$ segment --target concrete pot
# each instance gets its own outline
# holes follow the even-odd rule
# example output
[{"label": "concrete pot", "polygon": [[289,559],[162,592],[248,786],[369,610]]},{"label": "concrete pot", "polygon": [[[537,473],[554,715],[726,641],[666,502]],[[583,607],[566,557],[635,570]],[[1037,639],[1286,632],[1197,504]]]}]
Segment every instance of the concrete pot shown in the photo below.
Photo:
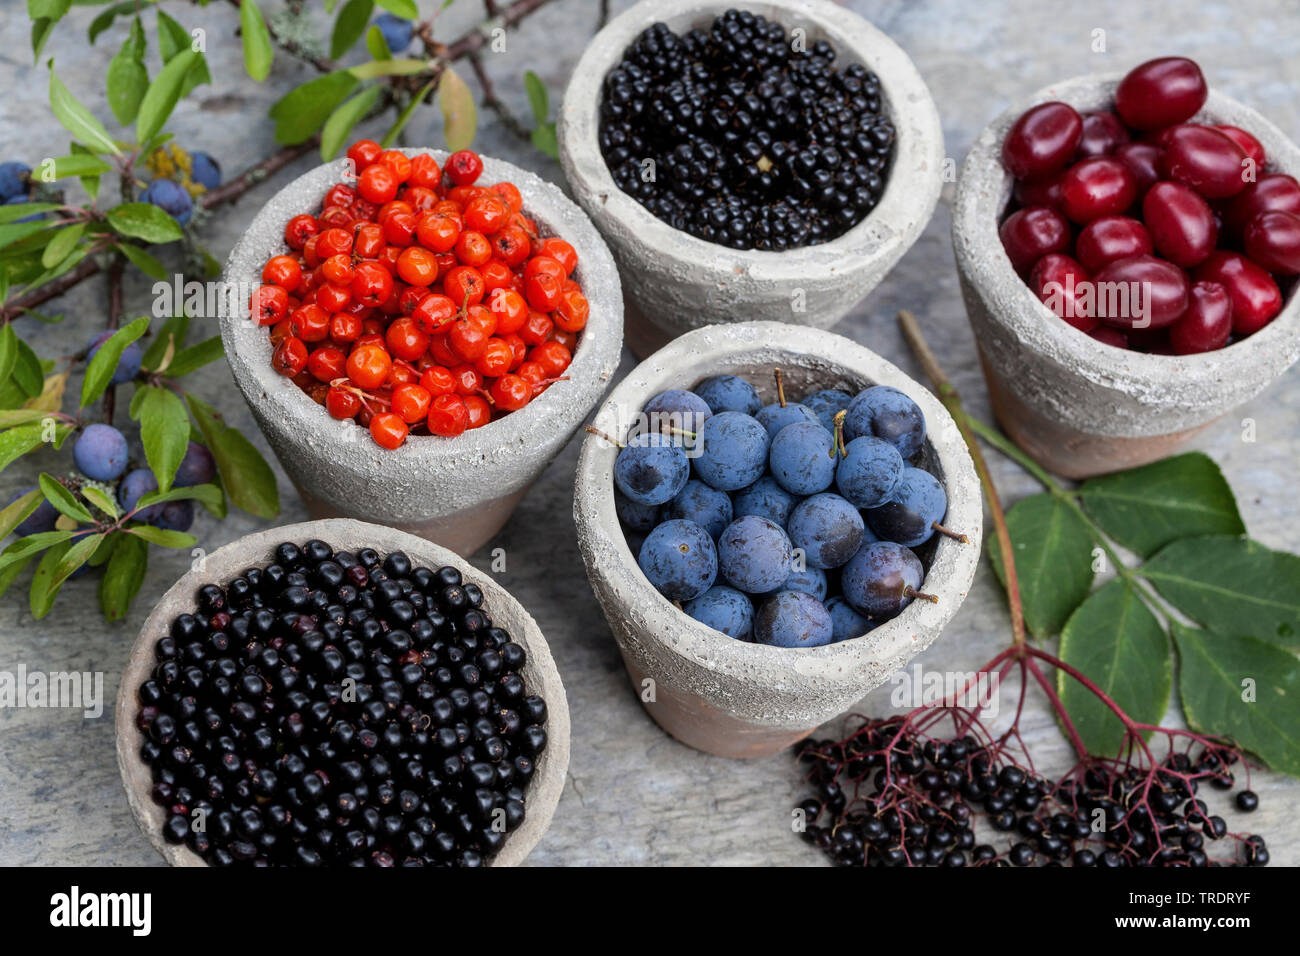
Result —
[{"label": "concrete pot", "polygon": [[509,835],[490,865],[499,866],[520,865],[548,827],[565,784],[570,752],[570,719],[564,687],[547,644],[534,619],[503,587],[459,556],[420,537],[389,528],[347,519],[335,519],[300,523],[251,534],[226,545],[207,556],[163,594],[138,635],[121,680],[115,706],[117,760],[129,804],[138,825],[153,846],[172,866],[203,866],[205,861],[186,846],[167,843],[162,836],[165,813],[151,798],[151,771],[138,754],[144,735],[136,728],[137,690],[154,670],[154,643],[168,632],[175,616],[194,610],[196,589],[205,584],[228,582],[249,567],[268,564],[279,542],[319,539],[342,551],[371,547],[383,554],[403,550],[418,567],[455,566],[484,592],[484,606],[495,622],[528,652],[523,674],[528,687],[546,700],[548,741],[526,792],[527,815],[521,827]]},{"label": "concrete pot", "polygon": [[[1081,111],[1110,107],[1120,74],[1079,77],[1045,88],[1007,110],[980,133],[965,160],[958,182],[952,231],[963,296],[998,421],[1018,445],[1049,470],[1073,479],[1134,467],[1167,456],[1217,418],[1261,392],[1300,357],[1300,309],[1293,294],[1280,315],[1261,331],[1222,350],[1197,355],[1169,356],[1122,350],[1099,343],[1055,316],[1015,272],[999,241],[998,228],[1014,182],[1000,164],[1001,143],[1012,122],[1029,106],[1049,100],[1065,101]],[[1212,90],[1196,121],[1232,124],[1250,131],[1263,143],[1271,170],[1300,175],[1300,150],[1260,114]]]},{"label": "concrete pot", "polygon": [[[737,641],[693,620],[658,593],[641,572],[627,544],[614,510],[612,469],[618,448],[595,434],[585,440],[578,464],[573,511],[588,576],[617,642],[630,678],[650,716],[678,740],[698,749],[727,757],[761,757],[777,752],[848,709],[936,639],[962,603],[973,579],[980,554],[982,510],[979,484],[969,454],[953,420],[929,391],[868,349],[833,333],[771,322],[704,327],[680,337],[635,368],[604,400],[593,424],[620,440],[647,400],[666,388],[688,388],[717,373],[739,374],[756,386],[766,402],[775,401],[772,368],[781,366],[791,400],[819,388],[840,387],[854,392],[870,384],[890,384],[916,400],[927,420],[928,438],[921,464],[945,482],[950,504],[945,524],[970,536],[966,545],[937,534],[917,551],[929,567],[924,589],[939,596],[938,604],[915,600],[900,615],[860,638],[817,648],[785,649]],[[653,680],[654,700],[647,700],[645,679]]]},{"label": "concrete pot", "polygon": [[[609,252],[586,216],[555,187],[529,172],[499,160],[484,158],[483,182],[511,181],[520,188],[525,208],[543,235],[559,235],[574,245],[580,260],[575,274],[590,302],[590,316],[566,376],[521,410],[454,438],[415,436],[394,452],[379,448],[356,423],[335,420],[288,379],[273,371],[268,333],[249,319],[247,296],[221,319],[223,342],[233,375],[257,422],[313,517],[350,517],[403,528],[464,554],[472,553],[500,529],[529,486],[569,440],[605,390],[620,358],[622,335],[622,301],[618,275]],[[346,159],[321,165],[286,186],[263,207],[231,253],[225,271],[226,282],[258,284],[266,258],[286,251],[282,228],[293,215],[317,209],[325,193],[345,175]],[[447,153],[432,149],[406,149],[408,155],[429,152],[443,162]]]},{"label": "concrete pot", "polygon": [[[627,344],[642,358],[672,338],[702,325],[770,319],[825,329],[833,325],[876,286],[915,241],[932,215],[942,186],[943,140],[938,114],[927,87],[910,59],[890,38],[853,13],[828,0],[643,0],[613,20],[588,45],[566,89],[558,124],[560,159],[574,195],[606,238],[617,261],[627,296]],[[707,24],[731,7],[759,13],[790,28],[805,28],[809,45],[824,38],[837,49],[837,64],[860,62],[879,76],[887,106],[898,133],[890,177],[879,205],[859,224],[833,242],[783,253],[733,250],[673,229],[616,187],[597,144],[603,79],[638,33],[660,20],[678,32]]]}]

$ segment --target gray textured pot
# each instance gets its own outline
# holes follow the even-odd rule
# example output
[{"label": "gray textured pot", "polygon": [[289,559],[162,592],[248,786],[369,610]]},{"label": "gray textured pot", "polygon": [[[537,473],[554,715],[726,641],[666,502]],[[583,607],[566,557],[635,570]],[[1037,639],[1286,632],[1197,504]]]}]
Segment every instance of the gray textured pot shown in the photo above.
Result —
[{"label": "gray textured pot", "polygon": [[[874,288],[916,240],[933,213],[942,186],[943,142],[939,117],[929,92],[911,60],[891,39],[852,12],[826,0],[643,0],[613,20],[588,45],[566,89],[558,125],[560,159],[574,194],[605,237],[617,261],[626,292],[628,346],[643,358],[673,337],[702,325],[770,319],[828,329]],[[615,185],[598,147],[599,113],[604,78],[639,32],[660,20],[679,32],[706,24],[731,7],[756,12],[792,28],[804,28],[809,45],[824,38],[836,47],[840,65],[858,61],[880,76],[884,98],[898,133],[890,180],[879,204],[864,221],[831,243],[784,253],[734,250],[698,239],[663,223]],[[804,310],[795,312],[795,297],[802,291]]]},{"label": "gray textured pot", "polygon": [[356,550],[368,546],[383,554],[398,550],[405,551],[415,565],[433,568],[453,565],[483,590],[485,610],[528,654],[523,674],[528,687],[546,700],[548,741],[526,791],[526,816],[522,825],[509,835],[492,861],[492,866],[518,866],[540,839],[550,823],[566,781],[570,749],[570,718],[564,688],[547,644],[534,619],[503,587],[459,556],[424,539],[394,529],[347,519],[335,519],[300,523],[248,535],[216,550],[168,589],[147,618],[134,645],[120,683],[115,709],[117,759],[128,802],[138,825],[153,846],[173,866],[204,866],[204,861],[186,846],[167,843],[162,836],[165,813],[151,798],[151,770],[138,755],[144,735],[136,728],[137,690],[153,671],[155,641],[168,633],[172,620],[181,613],[194,612],[196,589],[208,583],[224,584],[251,566],[268,564],[278,543],[320,539],[337,549]]},{"label": "gray textured pot", "polygon": [[[998,226],[1014,182],[1000,163],[1001,142],[1013,121],[1030,106],[1050,99],[1067,102],[1082,111],[1110,107],[1120,74],[1079,77],[1044,88],[1007,110],[980,133],[966,158],[959,177],[952,226],[953,241],[964,299],[999,424],[1024,450],[1050,470],[1074,479],[1128,468],[1167,456],[1212,421],[1261,392],[1300,357],[1300,310],[1294,292],[1280,315],[1261,331],[1220,351],[1186,356],[1168,356],[1121,350],[1098,342],[1056,317],[1016,274],[999,241]],[[1253,133],[1265,147],[1269,170],[1300,175],[1300,151],[1279,129],[1248,107],[1213,91],[1196,120],[1236,125]]]},{"label": "gray textured pot", "polygon": [[[773,367],[781,366],[791,399],[820,388],[839,387],[854,391],[873,383],[902,389],[920,405],[929,426],[924,465],[945,482],[949,503],[946,525],[970,536],[966,545],[938,535],[920,549],[931,561],[924,588],[940,597],[937,604],[914,600],[900,615],[860,638],[817,648],[785,649],[736,641],[692,619],[659,594],[641,572],[627,544],[614,510],[612,469],[618,448],[595,434],[585,440],[578,464],[573,511],[588,576],[617,642],[631,680],[650,716],[678,740],[705,751],[729,757],[756,757],[772,754],[804,737],[818,725],[842,713],[936,639],[962,603],[973,579],[980,555],[982,509],[979,484],[964,441],[946,410],[926,389],[868,349],[833,333],[769,321],[705,327],[681,336],[636,367],[606,398],[593,426],[621,440],[632,418],[650,397],[667,388],[688,388],[714,374],[739,374],[756,386],[766,402],[774,400]],[[646,678],[654,681],[654,701],[643,693]]]},{"label": "gray textured pot", "polygon": [[[394,452],[379,448],[356,423],[336,421],[289,380],[272,370],[268,332],[250,321],[246,296],[237,313],[223,315],[221,322],[224,347],[237,384],[257,422],[313,517],[351,517],[404,528],[464,554],[472,553],[500,529],[523,494],[567,442],[605,390],[619,360],[622,340],[622,300],[618,275],[608,250],[584,213],[551,184],[509,163],[484,157],[483,182],[512,181],[521,191],[525,208],[543,235],[557,235],[572,243],[580,259],[575,274],[590,302],[590,315],[565,380],[556,382],[523,409],[455,438],[416,435]],[[283,188],[262,208],[231,253],[224,272],[226,281],[258,284],[267,257],[284,252],[283,227],[293,215],[317,209],[324,194],[344,176],[345,159],[319,166]],[[407,154],[433,153],[441,162],[447,154],[435,149],[406,149]]]}]

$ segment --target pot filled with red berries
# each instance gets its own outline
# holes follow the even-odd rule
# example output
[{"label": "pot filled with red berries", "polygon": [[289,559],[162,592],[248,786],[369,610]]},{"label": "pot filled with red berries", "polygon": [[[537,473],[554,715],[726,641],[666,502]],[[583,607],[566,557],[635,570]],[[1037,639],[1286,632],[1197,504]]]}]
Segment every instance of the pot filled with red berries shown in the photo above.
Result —
[{"label": "pot filled with red berries", "polygon": [[1300,262],[1300,150],[1273,125],[1246,106],[1210,89],[1198,65],[1184,57],[1165,57],[1141,64],[1125,75],[1080,77],[1045,88],[989,124],[973,145],[959,177],[952,233],[965,302],[998,420],[1019,445],[1046,467],[1070,478],[1118,470],[1164,457],[1210,423],[1266,388],[1300,357],[1300,311],[1294,296]]},{"label": "pot filled with red berries", "polygon": [[344,516],[398,526],[468,555],[499,530],[528,487],[565,444],[604,391],[621,353],[622,304],[618,276],[606,246],[584,214],[552,185],[517,167],[467,151],[387,149],[364,139],[348,149],[347,159],[320,166],[279,191],[261,210],[230,256],[224,278],[243,298],[222,316],[223,340],[236,382],[283,467],[314,517]]},{"label": "pot filled with red berries", "polygon": [[174,866],[447,866],[518,865],[548,827],[567,776],[570,719],[564,689],[545,640],[531,616],[500,585],[456,555],[417,536],[347,518],[297,524],[250,535],[214,551],[169,589],[145,622],[128,661],[116,701],[117,757],[132,814],[153,846]]},{"label": "pot filled with red berries", "polygon": [[610,22],[588,45],[570,80],[558,121],[560,158],[574,195],[606,238],[618,263],[627,301],[627,339],[642,358],[675,336],[707,324],[767,319],[828,329],[873,289],[915,241],[933,213],[942,184],[943,144],[938,114],[926,85],[910,59],[891,39],[852,12],[828,0],[766,0],[734,3],[691,0],[643,0]]},{"label": "pot filled with red berries", "polygon": [[683,335],[632,370],[602,404],[583,446],[577,472],[574,513],[589,579],[607,617],[636,693],[652,718],[678,740],[704,751],[730,757],[758,757],[777,752],[844,711],[937,638],[966,596],[978,563],[982,517],[979,485],[967,449],[951,417],[929,392],[870,350],[830,332],[769,322],[712,326]]}]

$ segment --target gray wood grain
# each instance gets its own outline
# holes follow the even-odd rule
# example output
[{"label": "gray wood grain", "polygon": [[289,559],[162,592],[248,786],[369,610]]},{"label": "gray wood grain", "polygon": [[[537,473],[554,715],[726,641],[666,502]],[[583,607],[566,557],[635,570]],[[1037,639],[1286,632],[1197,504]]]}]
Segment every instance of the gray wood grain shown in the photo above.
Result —
[{"label": "gray wood grain", "polygon": [[[641,711],[583,574],[569,514],[576,445],[569,446],[538,483],[491,547],[504,548],[508,568],[498,578],[534,614],[546,634],[568,689],[574,728],[571,777],[551,828],[530,859],[535,864],[820,864],[821,858],[791,834],[789,811],[799,792],[798,776],[789,757],[738,763],[694,752],[665,737]],[[948,154],[957,162],[980,127],[1023,92],[1076,73],[1126,68],[1149,57],[1177,52],[1198,58],[1212,84],[1263,112],[1293,138],[1300,138],[1300,31],[1294,30],[1294,5],[1266,0],[1211,0],[1149,8],[1113,0],[1089,4],[1042,4],[1027,0],[975,5],[954,0],[847,3],[894,37],[912,56],[934,92],[945,127]],[[72,710],[0,710],[0,864],[159,864],[129,815],[113,757],[111,716],[88,721]],[[912,309],[974,414],[989,418],[988,406],[957,287],[948,232],[948,195],[921,239],[873,295],[837,329],[919,375],[893,321],[898,308]],[[148,578],[128,620],[110,627],[98,614],[93,579],[70,583],[50,616],[34,622],[19,590],[0,599],[0,670],[99,670],[110,701],[135,633],[154,600],[188,567],[189,556],[155,550]],[[1294,369],[1264,395],[1212,427],[1193,443],[1220,463],[1234,487],[1251,534],[1272,547],[1300,551],[1293,478],[1300,453],[1300,382]],[[281,56],[262,86],[247,80],[229,7],[181,10],[186,26],[205,26],[213,82],[180,105],[171,126],[183,146],[212,152],[230,175],[274,149],[266,108],[311,71]],[[485,58],[501,94],[520,115],[529,115],[521,81],[524,69],[537,70],[555,99],[596,19],[596,2],[561,0],[512,33],[508,52]],[[66,152],[67,135],[53,123],[44,101],[45,67],[31,65],[27,18],[17,8],[0,22],[0,85],[15,92],[0,111],[1,159],[20,158],[31,164]],[[934,669],[973,669],[1003,647],[1009,634],[1003,598],[986,565],[957,619],[918,663]],[[123,20],[87,52],[84,31],[95,11],[75,6],[46,48],[66,83],[98,116],[108,117],[102,76],[125,32]],[[1231,827],[1264,833],[1277,864],[1300,864],[1300,782],[1263,772],[1253,780],[1263,804],[1254,816],[1227,813]],[[58,304],[69,318],[54,327],[23,319],[18,329],[46,357],[74,353],[104,321],[103,280],[93,280]],[[208,248],[221,260],[253,212],[287,172],[199,229]],[[559,167],[484,116],[477,147],[559,180]],[[1035,757],[1048,772],[1068,761],[1067,747],[1039,698],[1033,697],[1024,727]],[[186,381],[252,435],[256,429],[220,363]],[[38,470],[70,469],[69,457],[43,451],[0,474],[3,496],[34,482]],[[238,514],[223,522],[200,516],[194,530],[207,550],[265,525]],[[1037,488],[1017,467],[990,455],[999,487],[1007,503]],[[479,14],[475,3],[457,3],[440,14],[440,35],[455,36]],[[407,127],[410,145],[439,143],[437,110],[426,110]],[[135,274],[127,283],[128,316],[150,307],[149,281]],[[283,524],[307,515],[281,473]],[[862,710],[879,714],[888,703],[888,688],[863,701]],[[1243,443],[1241,421],[1255,421],[1258,441]],[[1105,30],[1106,53],[1093,52],[1094,30]]]}]

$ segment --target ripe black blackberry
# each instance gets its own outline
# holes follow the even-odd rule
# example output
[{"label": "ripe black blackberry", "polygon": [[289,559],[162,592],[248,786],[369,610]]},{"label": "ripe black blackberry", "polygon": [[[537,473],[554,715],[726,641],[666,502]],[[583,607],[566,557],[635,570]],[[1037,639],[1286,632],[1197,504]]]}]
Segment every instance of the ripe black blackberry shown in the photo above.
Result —
[{"label": "ripe black blackberry", "polygon": [[546,703],[528,692],[521,675],[526,652],[488,618],[479,588],[464,582],[456,568],[418,569],[399,551],[382,558],[370,548],[353,555],[313,541],[278,546],[271,566],[250,569],[224,587],[206,586],[197,593],[195,614],[181,614],[155,646],[155,673],[140,687],[141,758],[152,767],[154,801],[168,811],[162,834],[168,842],[185,843],[212,865],[483,865],[525,818],[526,788],[546,743]]},{"label": "ripe black blackberry", "polygon": [[660,22],[643,31],[605,78],[599,141],[606,162],[618,186],[667,224],[708,241],[739,249],[782,250],[821,243],[837,237],[862,220],[879,203],[889,172],[896,131],[885,109],[879,79],[860,64],[834,69],[835,50],[826,42],[797,43],[781,25],[747,11],[728,10],[706,30],[694,29],[680,37]]}]

